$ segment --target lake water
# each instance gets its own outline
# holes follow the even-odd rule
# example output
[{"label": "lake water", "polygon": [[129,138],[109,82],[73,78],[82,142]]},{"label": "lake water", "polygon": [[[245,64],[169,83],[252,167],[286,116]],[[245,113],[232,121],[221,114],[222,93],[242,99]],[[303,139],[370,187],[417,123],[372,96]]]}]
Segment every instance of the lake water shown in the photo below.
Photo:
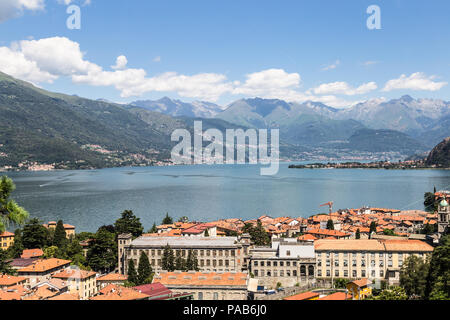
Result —
[{"label": "lake water", "polygon": [[381,170],[347,169],[289,169],[287,164],[280,164],[280,172],[275,176],[260,176],[259,166],[247,165],[155,167],[137,168],[120,168],[86,171],[28,172],[8,173],[18,186],[12,197],[28,210],[32,217],[36,217],[45,222],[62,219],[66,223],[75,225],[78,231],[94,231],[101,225],[113,223],[124,209],[131,209],[142,221],[147,231],[154,222],[160,223],[166,213],[177,219],[182,216],[188,216],[191,220],[208,221],[224,218],[235,218],[250,219],[266,214],[275,217],[279,216],[306,217],[317,213],[329,211],[327,207],[319,208],[319,205],[333,200],[335,204],[334,209],[343,208],[357,208],[365,205],[401,209],[423,209],[423,193],[432,190],[435,185],[437,189],[450,189],[450,170]]}]

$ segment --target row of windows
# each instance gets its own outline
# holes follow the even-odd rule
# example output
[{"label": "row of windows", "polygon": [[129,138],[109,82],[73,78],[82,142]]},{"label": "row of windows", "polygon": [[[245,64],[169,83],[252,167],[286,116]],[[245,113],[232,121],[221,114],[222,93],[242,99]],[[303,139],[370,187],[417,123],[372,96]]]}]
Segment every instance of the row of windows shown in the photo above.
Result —
[{"label": "row of windows", "polygon": [[[321,252],[317,252],[316,255],[318,259],[322,259],[323,255],[324,257],[325,255],[328,260],[333,255],[335,260],[339,260],[339,255],[342,254],[344,258],[351,256],[352,258],[356,258],[358,253],[359,254],[361,258],[367,258],[369,255],[371,259],[375,259],[377,257],[380,259],[384,259],[385,253],[372,253],[360,252],[356,252],[348,253],[350,252],[336,253],[333,254],[330,252],[323,254]],[[401,253],[397,253],[398,257],[401,258],[405,255],[406,257],[408,254]],[[393,255],[393,253],[391,252],[386,254],[389,259],[392,259]],[[419,253],[415,255],[417,255],[420,257],[424,257],[424,253]]]},{"label": "row of windows", "polygon": [[[298,275],[298,271],[296,270],[266,270],[268,271],[260,270],[253,270],[253,274],[257,277],[266,277],[264,276],[271,277],[279,277],[277,276],[284,277],[292,277],[290,276],[297,277]],[[309,275],[310,276],[314,276],[314,269],[312,266],[312,270],[310,266],[309,270],[309,274],[306,273],[306,269],[300,272],[300,276],[305,276]]]},{"label": "row of windows", "polygon": [[[335,277],[339,277],[341,276],[345,278],[349,277],[349,271],[344,269],[342,273],[340,270],[335,270],[334,275]],[[381,277],[384,277],[384,270],[373,270],[369,273],[372,278],[376,278],[378,274],[380,278]],[[358,276],[357,270],[353,270],[351,274],[353,278],[357,278]],[[325,275],[327,277],[331,277],[331,270],[326,270]],[[366,277],[366,270],[361,270],[361,277]],[[322,277],[322,270],[319,269],[317,275],[318,277]]]},{"label": "row of windows", "polygon": [[[349,261],[347,260],[343,260],[342,264],[339,260],[335,260],[334,262],[334,266],[337,267],[343,266],[344,267],[348,267],[349,265]],[[358,263],[356,259],[353,259],[351,265],[353,267],[357,267]],[[358,264],[362,267],[366,267],[366,260],[360,260],[360,264]],[[372,268],[373,267],[376,267],[377,264],[375,260],[371,260],[370,264]],[[378,266],[380,267],[384,267],[384,261],[382,260],[378,262]],[[325,263],[327,267],[331,266],[331,262],[328,258]],[[392,266],[392,260],[388,260],[388,266]],[[318,261],[318,267],[322,266],[322,261]]]},{"label": "row of windows", "polygon": [[253,265],[255,266],[259,266],[264,267],[264,266],[271,267],[271,266],[278,267],[278,266],[282,267],[286,266],[287,267],[293,266],[295,267],[300,264],[296,261],[253,261]]},{"label": "row of windows", "polygon": [[[201,257],[206,256],[212,256],[214,257],[219,256],[223,256],[227,257],[232,256],[233,258],[236,254],[236,250],[203,250],[195,250],[194,248],[194,251],[197,255]],[[147,255],[150,256],[161,256],[165,250],[161,249],[153,249],[151,250],[147,250]],[[189,254],[189,250],[183,249],[173,249],[175,255],[180,255],[183,257],[187,256]],[[140,250],[136,249],[132,249],[132,254],[135,256],[139,255]]]}]

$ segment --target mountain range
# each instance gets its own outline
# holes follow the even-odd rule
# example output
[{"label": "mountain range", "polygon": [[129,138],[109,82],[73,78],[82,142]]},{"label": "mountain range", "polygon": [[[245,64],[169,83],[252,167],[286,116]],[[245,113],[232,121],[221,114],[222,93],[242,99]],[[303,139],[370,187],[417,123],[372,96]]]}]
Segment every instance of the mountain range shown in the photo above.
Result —
[{"label": "mountain range", "polygon": [[222,130],[237,128],[279,128],[282,158],[299,159],[339,158],[374,154],[371,159],[385,157],[387,153],[394,153],[399,157],[428,152],[439,142],[450,135],[450,103],[439,100],[416,99],[406,96],[396,100],[386,101],[373,100],[345,109],[336,109],[317,102],[291,103],[280,100],[255,98],[238,100],[225,107],[206,102],[195,102],[189,103],[165,98],[155,101],[137,101],[126,105],[114,103],[103,99],[91,100],[76,96],[50,92],[0,72],[0,167],[22,167],[27,163],[57,164],[55,168],[94,168],[129,165],[145,165],[168,160],[174,143],[170,138],[172,131],[183,128],[192,132],[194,120],[202,120],[204,129],[215,128]]}]

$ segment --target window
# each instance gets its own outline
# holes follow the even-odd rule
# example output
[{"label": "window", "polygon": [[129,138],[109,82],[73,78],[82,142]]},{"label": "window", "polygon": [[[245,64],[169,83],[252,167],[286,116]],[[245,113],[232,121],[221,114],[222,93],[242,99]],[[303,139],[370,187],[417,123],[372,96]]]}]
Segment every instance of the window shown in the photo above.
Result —
[{"label": "window", "polygon": [[355,259],[353,260],[352,261],[352,266],[355,267],[357,266],[357,260]]},{"label": "window", "polygon": [[339,267],[339,262],[340,261],[336,260],[335,259],[334,264],[335,267]]},{"label": "window", "polygon": [[352,277],[355,278],[357,277],[357,272],[358,271],[354,270],[352,272]]},{"label": "window", "polygon": [[296,277],[297,277],[297,270],[293,270],[293,276]]},{"label": "window", "polygon": [[267,261],[267,266],[270,267],[271,266],[271,262],[269,261]]},{"label": "window", "polygon": [[344,277],[346,277],[347,279],[348,275],[348,270],[344,270]]},{"label": "window", "polygon": [[343,263],[345,268],[346,267],[348,266],[348,261],[346,258]]},{"label": "window", "polygon": [[258,270],[254,270],[254,274],[257,278],[258,276]]},{"label": "window", "polygon": [[271,271],[267,271],[267,276],[270,277],[271,277]]},{"label": "window", "polygon": [[258,261],[254,261],[254,266],[258,266]]},{"label": "window", "polygon": [[278,265],[278,264],[275,260],[273,263],[274,268],[275,267],[279,266]]},{"label": "window", "polygon": [[280,277],[284,277],[284,271],[280,271]]},{"label": "window", "polygon": [[280,267],[283,267],[284,266],[284,262],[282,261],[280,261]]},{"label": "window", "polygon": [[335,276],[338,277],[339,275],[339,270],[335,270]]},{"label": "window", "polygon": [[366,265],[366,261],[365,260],[361,260],[361,267],[365,267]]},{"label": "window", "polygon": [[322,275],[322,270],[318,270],[318,277],[321,277]]},{"label": "window", "polygon": [[380,270],[380,277],[384,277],[384,271],[382,270]]},{"label": "window", "polygon": [[200,292],[198,294],[198,300],[203,300],[203,294],[204,293]]},{"label": "window", "polygon": [[374,279],[376,277],[376,273],[375,270],[372,270],[371,275]]},{"label": "window", "polygon": [[366,277],[366,272],[367,271],[363,270],[361,271],[361,275],[363,278]]},{"label": "window", "polygon": [[290,261],[287,261],[286,264],[287,267],[290,267]]},{"label": "window", "polygon": [[326,266],[329,267],[330,265],[330,260],[328,260],[330,259],[326,260]]},{"label": "window", "polygon": [[289,250],[287,250],[286,253],[287,256],[290,256],[291,255],[291,251]]},{"label": "window", "polygon": [[260,266],[264,267],[262,266],[264,266],[264,261],[261,261]]}]

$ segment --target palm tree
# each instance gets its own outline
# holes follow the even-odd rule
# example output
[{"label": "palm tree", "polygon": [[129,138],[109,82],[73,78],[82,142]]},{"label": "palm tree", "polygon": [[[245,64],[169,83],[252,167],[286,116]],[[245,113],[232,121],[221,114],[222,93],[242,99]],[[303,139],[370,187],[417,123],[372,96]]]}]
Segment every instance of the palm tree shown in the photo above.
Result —
[{"label": "palm tree", "polygon": [[14,191],[16,187],[12,180],[6,176],[2,176],[0,183],[0,233],[3,233],[6,229],[11,223],[15,225],[23,225],[29,217],[28,212],[23,208],[18,205],[15,201],[10,199],[10,194]]}]

